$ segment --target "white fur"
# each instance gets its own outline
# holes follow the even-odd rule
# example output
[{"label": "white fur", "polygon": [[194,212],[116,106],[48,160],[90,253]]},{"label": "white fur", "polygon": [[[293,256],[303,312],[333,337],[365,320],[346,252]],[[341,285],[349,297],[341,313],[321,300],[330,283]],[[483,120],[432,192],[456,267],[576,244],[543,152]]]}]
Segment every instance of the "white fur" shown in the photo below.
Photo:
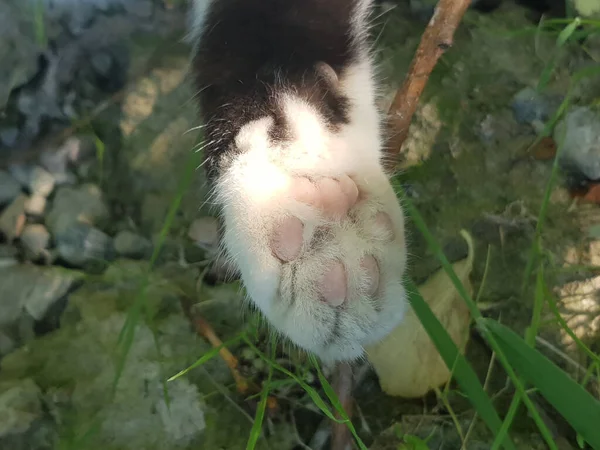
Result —
[{"label": "white fur", "polygon": [[[225,223],[223,246],[229,257],[239,270],[250,299],[262,312],[273,326],[295,344],[328,361],[355,359],[363,356],[364,346],[381,339],[402,320],[407,304],[402,282],[406,261],[403,213],[382,166],[382,138],[380,132],[380,120],[375,103],[376,92],[372,63],[366,47],[361,44],[359,60],[339,75],[339,87],[351,100],[350,123],[333,133],[314,109],[291,92],[280,92],[278,99],[291,126],[294,139],[279,146],[272,145],[267,136],[273,120],[268,116],[248,123],[236,135],[236,145],[241,150],[218,180],[215,191],[217,201],[222,207]],[[296,176],[337,178],[343,175],[349,175],[368,199],[355,208],[355,221],[328,222],[319,211],[288,196],[285,191]],[[322,247],[303,256],[296,265],[295,299],[292,303],[292,277],[290,264],[283,264],[273,256],[270,246],[270,238],[279,220],[288,215],[298,217],[304,224],[304,242],[308,243],[317,226],[327,223],[332,229],[329,239]],[[349,295],[339,328],[341,337],[329,342],[335,312],[328,304],[319,301],[318,280],[335,259],[342,260],[347,272]],[[379,299],[370,299],[361,293],[360,259],[371,254],[378,260],[381,277]],[[385,241],[373,218],[378,211],[385,211],[393,221],[396,239],[391,243]],[[362,43],[361,31],[366,28],[366,17],[371,1],[361,0],[359,11],[354,23],[357,41]]]}]

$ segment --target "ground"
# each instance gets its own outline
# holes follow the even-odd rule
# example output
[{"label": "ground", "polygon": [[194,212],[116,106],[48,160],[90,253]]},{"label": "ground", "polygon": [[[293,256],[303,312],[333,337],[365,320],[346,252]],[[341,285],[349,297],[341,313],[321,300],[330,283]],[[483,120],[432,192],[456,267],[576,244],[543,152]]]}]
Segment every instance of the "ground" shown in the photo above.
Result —
[{"label": "ground", "polygon": [[[191,151],[201,138],[188,72],[189,48],[178,38],[159,42],[144,35],[131,43],[131,76],[120,97],[93,117],[90,128],[73,130],[75,138],[94,143],[87,160],[78,167],[76,190],[85,193],[87,251],[112,255],[102,264],[90,264],[86,255],[73,259],[51,215],[81,217],[82,210],[66,212],[57,204],[77,204],[66,186],[53,187],[45,222],[56,242],[42,249],[55,264],[50,275],[70,287],[57,293],[58,303],[35,317],[33,331],[12,336],[16,348],[4,354],[0,345],[0,402],[17,426],[0,430],[0,443],[15,448],[119,449],[124,448],[245,448],[252,431],[260,385],[267,379],[270,365],[241,339],[227,347],[239,359],[241,376],[251,385],[245,393],[218,355],[173,381],[165,381],[211,351],[211,345],[196,334],[184,310],[192,303],[192,314],[200,314],[224,342],[244,334],[265,354],[272,350],[258,318],[246,311],[239,283],[208,286],[203,280],[210,252],[196,243],[213,239],[205,218],[212,214],[202,170],[195,170],[202,156]],[[459,230],[467,229],[475,239],[475,261],[471,278],[480,310],[522,334],[532,319],[533,283],[522,286],[548,182],[552,174],[556,142],[550,137],[538,144],[535,138],[565,97],[577,70],[599,64],[598,48],[575,43],[557,51],[555,34],[539,32],[521,8],[508,3],[489,16],[469,10],[451,48],[439,61],[422,98],[403,151],[398,181],[452,262],[467,255]],[[549,261],[548,289],[555,292],[565,319],[593,351],[600,351],[598,277],[600,262],[600,206],[574,199],[571,179],[561,173],[550,193],[542,235],[543,248]],[[374,373],[367,371],[356,389],[355,425],[363,441],[372,449],[399,448],[402,433],[430,438],[429,448],[460,448],[461,441],[454,418],[465,432],[474,417],[471,405],[452,383],[444,402],[435,392],[422,399],[408,401],[383,394]],[[257,448],[319,448],[319,438],[329,425],[305,387],[276,371],[272,379],[263,437],[258,440]],[[379,16],[374,27],[384,89],[381,107],[386,107],[407,70],[425,24],[411,17],[406,7],[398,7]],[[549,356],[579,380],[590,361],[547,319],[540,333]],[[419,284],[441,266],[414,225],[409,220],[410,276]],[[309,362],[282,345],[273,359],[326,397]],[[540,397],[535,399],[556,439],[565,448],[575,448],[575,433]],[[511,432],[519,449],[547,448],[523,409]],[[519,92],[535,86],[550,72],[543,94],[549,106],[538,117],[514,99]],[[466,354],[481,380],[485,379],[492,352],[474,330]],[[503,415],[512,399],[503,370],[495,366],[487,387]],[[573,103],[594,108],[600,98],[600,76],[574,84]],[[493,438],[479,422],[468,440],[467,449],[489,448]],[[0,260],[12,258],[12,247],[30,249],[25,259],[38,262],[22,234],[16,245],[1,244]],[[108,239],[125,231],[131,232],[134,251]],[[9,218],[2,206],[3,233],[18,227],[19,213]],[[17,298],[23,282],[2,294]],[[30,264],[18,264],[31,280]],[[21,317],[9,327],[26,327]],[[0,265],[0,280],[11,275]],[[25,293],[25,305],[37,304]]]}]

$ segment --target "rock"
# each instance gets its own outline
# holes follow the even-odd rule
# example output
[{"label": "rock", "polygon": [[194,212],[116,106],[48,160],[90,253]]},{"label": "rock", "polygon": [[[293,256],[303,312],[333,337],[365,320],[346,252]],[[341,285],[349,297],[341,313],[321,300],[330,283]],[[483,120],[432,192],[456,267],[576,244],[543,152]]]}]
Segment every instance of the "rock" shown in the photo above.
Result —
[{"label": "rock", "polygon": [[118,233],[114,240],[114,246],[117,253],[122,256],[136,259],[148,257],[152,249],[152,243],[147,239],[130,231],[125,230]]},{"label": "rock", "polygon": [[25,379],[5,382],[0,383],[0,414],[3,420],[0,421],[0,448],[15,450],[50,450],[54,448],[58,437],[55,431],[55,423],[45,412],[45,403],[43,399],[41,390],[30,377]]},{"label": "rock", "polygon": [[83,223],[75,223],[70,226],[55,236],[56,245],[59,255],[63,260],[72,265],[78,267],[82,267],[89,263],[102,263],[113,260],[115,256],[113,241],[110,237],[98,229],[90,225]]},{"label": "rock", "polygon": [[78,187],[62,186],[57,190],[55,197],[52,203],[51,209],[46,219],[46,224],[51,232],[55,234],[61,234],[72,225],[78,223],[86,223],[93,226],[101,226],[108,220],[109,212],[104,202],[102,194],[98,186],[91,184],[87,184]]},{"label": "rock", "polygon": [[42,416],[41,389],[29,378],[21,381],[9,383],[4,383],[0,384],[0,410],[2,417],[0,421],[0,441],[11,435],[23,434],[29,430],[34,422]]},{"label": "rock", "polygon": [[21,193],[8,207],[4,209],[0,215],[0,233],[2,233],[9,242],[13,240],[20,235],[25,224],[25,205],[27,201],[27,196]]},{"label": "rock", "polygon": [[17,346],[16,342],[9,336],[0,330],[0,359],[5,355],[9,353],[14,350]]},{"label": "rock", "polygon": [[0,245],[0,269],[18,264],[17,258],[18,252],[16,248],[12,246],[6,245]]},{"label": "rock", "polygon": [[44,214],[46,207],[47,202],[46,197],[38,194],[34,194],[28,198],[25,204],[25,210],[26,214],[36,217],[40,217]]},{"label": "rock", "polygon": [[25,227],[21,235],[20,239],[26,254],[29,259],[36,260],[43,256],[48,256],[47,250],[50,243],[50,234],[42,224],[30,224]]},{"label": "rock", "polygon": [[560,163],[566,170],[578,172],[590,180],[600,180],[600,114],[586,107],[575,107],[569,111],[563,119],[557,125],[554,132],[554,141],[561,142],[564,134],[564,140],[560,158]]},{"label": "rock", "polygon": [[0,207],[7,204],[11,202],[19,195],[21,191],[21,187],[19,183],[8,173],[0,169]]},{"label": "rock", "polygon": [[0,145],[10,148],[14,146],[17,140],[19,132],[16,127],[7,127],[0,129]]},{"label": "rock", "polygon": [[24,164],[11,164],[8,169],[12,177],[24,188],[28,188],[29,184],[30,177],[30,173],[33,169],[33,166]]},{"label": "rock", "polygon": [[55,185],[55,180],[53,176],[47,171],[41,167],[35,166],[29,175],[28,185],[29,189],[32,194],[41,196],[48,197],[53,190]]},{"label": "rock", "polygon": [[91,64],[94,69],[100,76],[105,77],[109,77],[113,62],[112,56],[109,52],[101,51],[92,56],[91,60]]},{"label": "rock", "polygon": [[23,7],[26,3],[18,0],[0,2],[0,59],[2,63],[0,67],[0,110],[4,109],[12,89],[22,85],[31,79],[36,73],[38,69],[38,56],[41,50],[36,41],[34,18],[34,14]]},{"label": "rock", "polygon": [[76,180],[76,176],[68,169],[70,165],[78,166],[95,155],[95,146],[92,138],[86,135],[70,136],[61,146],[54,150],[49,150],[43,153],[39,160],[42,166],[52,174],[56,181],[56,185],[75,184]]},{"label": "rock", "polygon": [[53,190],[55,185],[55,179],[48,171],[41,167],[23,164],[14,164],[9,167],[9,170],[13,178],[20,183],[22,187],[26,188],[30,193],[40,195],[47,198]]},{"label": "rock", "polygon": [[524,124],[536,125],[543,124],[549,119],[559,105],[561,100],[555,98],[551,98],[541,93],[530,87],[526,87],[517,93],[513,98],[511,105],[515,118],[519,123]]},{"label": "rock", "polygon": [[55,267],[40,267],[32,265],[20,265],[16,266],[0,269],[0,327],[15,324],[25,311],[35,320],[42,320],[50,308],[59,300],[69,293],[82,277],[82,273]]}]

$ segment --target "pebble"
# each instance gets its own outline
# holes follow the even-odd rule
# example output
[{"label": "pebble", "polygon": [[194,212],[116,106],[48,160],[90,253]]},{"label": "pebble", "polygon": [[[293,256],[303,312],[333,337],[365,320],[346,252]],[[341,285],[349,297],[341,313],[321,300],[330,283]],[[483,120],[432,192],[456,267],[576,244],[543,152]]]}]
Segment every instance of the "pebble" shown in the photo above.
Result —
[{"label": "pebble", "polygon": [[8,354],[16,348],[16,342],[9,336],[0,330],[0,360],[3,355],[4,355]]},{"label": "pebble", "polygon": [[96,72],[100,75],[104,77],[109,77],[113,63],[113,59],[111,53],[104,51],[102,51],[97,53],[92,56],[91,61],[92,66]]},{"label": "pebble", "polygon": [[26,220],[25,215],[25,205],[28,198],[25,194],[21,194],[17,197],[16,197],[10,205],[4,209],[0,215],[0,233],[3,234],[6,240],[10,242],[19,236],[22,230]]},{"label": "pebble", "polygon": [[0,170],[0,207],[7,204],[11,202],[19,195],[21,191],[21,187],[18,181],[16,180],[8,173],[6,171]]},{"label": "pebble", "polygon": [[11,148],[16,144],[19,134],[18,128],[14,127],[9,127],[0,129],[0,143],[6,147]]},{"label": "pebble", "polygon": [[29,175],[32,170],[32,166],[23,164],[11,164],[8,169],[12,177],[24,188],[28,188],[29,183],[30,175]]},{"label": "pebble", "polygon": [[40,158],[41,165],[53,175],[56,181],[56,185],[75,184],[77,180],[76,175],[69,170],[70,165],[78,166],[95,155],[95,145],[92,138],[86,135],[76,135],[70,137],[57,149],[44,152]]},{"label": "pebble", "polygon": [[88,263],[112,261],[115,257],[115,253],[113,241],[108,235],[93,226],[83,223],[75,223],[70,226],[55,236],[56,245],[59,255],[63,260],[72,265],[78,267],[82,267]]},{"label": "pebble", "polygon": [[46,208],[47,200],[45,196],[38,194],[34,194],[28,198],[25,204],[25,211],[28,215],[36,217],[42,217],[44,213]]},{"label": "pebble", "polygon": [[20,183],[22,187],[26,189],[33,194],[38,194],[47,197],[51,194],[54,189],[55,183],[54,177],[46,170],[42,167],[22,164],[12,164],[9,168],[10,173],[15,180]]},{"label": "pebble", "polygon": [[541,93],[530,87],[526,87],[517,93],[512,100],[511,105],[515,118],[519,123],[524,124],[537,125],[542,124],[549,119],[559,105],[559,99],[551,98]]},{"label": "pebble", "polygon": [[21,242],[29,259],[36,260],[43,256],[47,256],[47,250],[50,243],[50,234],[42,224],[30,224],[25,227],[20,237]]},{"label": "pebble", "polygon": [[51,194],[54,188],[55,184],[55,180],[53,176],[48,171],[41,167],[35,166],[31,171],[29,175],[28,184],[29,189],[32,194],[47,197]]},{"label": "pebble", "polygon": [[27,440],[27,435],[29,431],[39,419],[43,416],[42,397],[42,393],[39,387],[29,378],[26,379],[0,383],[0,411],[2,411],[2,420],[0,420],[0,439],[7,444],[7,449],[11,439],[15,444],[22,440]]},{"label": "pebble", "polygon": [[57,267],[42,267],[29,264],[22,264],[0,270],[0,298],[4,300],[0,305],[0,326],[19,323],[25,311],[35,320],[42,320],[53,305],[70,292],[83,275],[81,273]]},{"label": "pebble", "polygon": [[554,141],[559,142],[564,138],[560,159],[561,166],[570,171],[575,171],[581,174],[589,180],[600,180],[600,113],[595,112],[586,107],[575,107],[569,111],[566,115],[557,125],[554,132]]},{"label": "pebble", "polygon": [[0,245],[0,269],[18,264],[17,257],[18,253],[17,249],[13,246],[7,245]]},{"label": "pebble", "polygon": [[152,249],[152,243],[147,239],[131,231],[126,230],[118,233],[114,239],[114,246],[117,253],[122,256],[134,259],[140,259],[148,257]]},{"label": "pebble", "polygon": [[93,226],[100,226],[109,219],[109,212],[107,207],[104,202],[101,190],[95,184],[86,184],[79,186],[61,186],[57,190],[49,212],[46,218],[46,224],[49,230],[54,234],[60,234],[71,226],[76,223],[86,223]]}]

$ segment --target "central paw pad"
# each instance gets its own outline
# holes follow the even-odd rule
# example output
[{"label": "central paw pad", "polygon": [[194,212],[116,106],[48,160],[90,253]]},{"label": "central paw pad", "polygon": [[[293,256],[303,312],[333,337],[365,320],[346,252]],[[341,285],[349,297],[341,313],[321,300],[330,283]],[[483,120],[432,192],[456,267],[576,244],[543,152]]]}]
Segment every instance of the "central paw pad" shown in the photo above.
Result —
[{"label": "central paw pad", "polygon": [[327,360],[342,360],[360,357],[365,346],[385,336],[403,317],[406,303],[402,281],[405,259],[403,214],[390,184],[382,171],[332,177],[314,176],[290,176],[281,171],[272,177],[279,187],[266,197],[263,189],[253,198],[253,189],[247,189],[231,203],[226,218],[225,248],[237,264],[250,297],[275,327],[297,345]]}]

